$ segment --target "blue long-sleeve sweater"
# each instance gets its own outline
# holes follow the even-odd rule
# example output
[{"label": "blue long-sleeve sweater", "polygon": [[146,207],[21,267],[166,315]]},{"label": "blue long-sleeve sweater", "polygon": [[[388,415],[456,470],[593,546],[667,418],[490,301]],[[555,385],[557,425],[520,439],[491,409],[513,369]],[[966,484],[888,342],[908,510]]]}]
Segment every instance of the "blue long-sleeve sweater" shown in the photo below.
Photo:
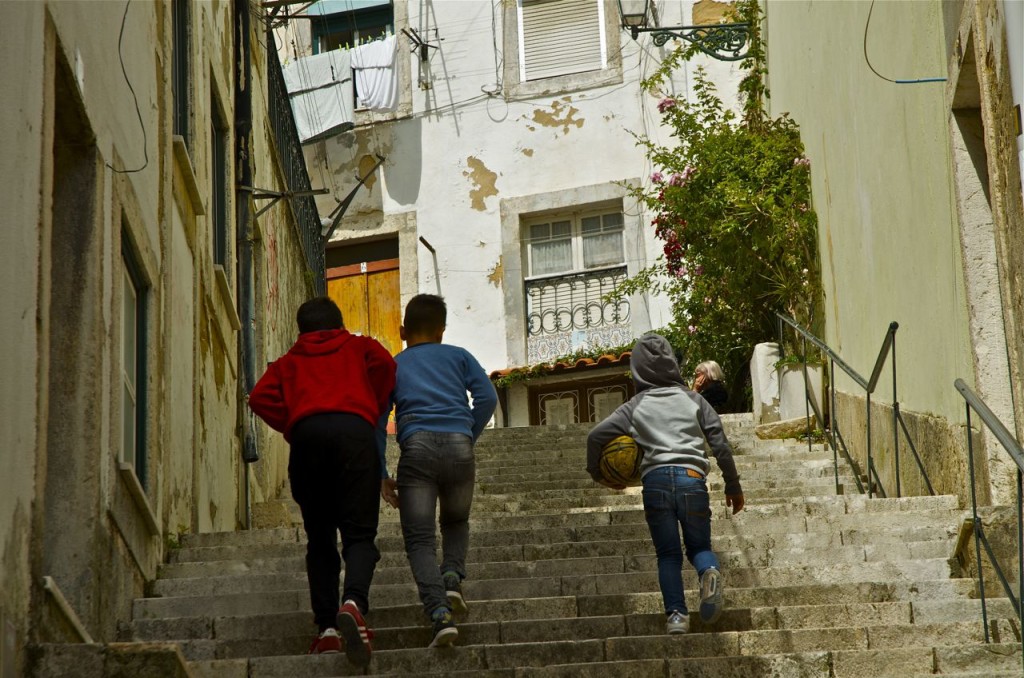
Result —
[{"label": "blue long-sleeve sweater", "polygon": [[[395,356],[397,372],[394,394],[398,441],[402,442],[417,431],[464,433],[475,441],[488,423],[496,407],[497,397],[495,390],[482,367],[470,353],[461,347],[438,343],[424,343],[409,347]],[[467,391],[472,399],[471,405],[467,395]]]}]

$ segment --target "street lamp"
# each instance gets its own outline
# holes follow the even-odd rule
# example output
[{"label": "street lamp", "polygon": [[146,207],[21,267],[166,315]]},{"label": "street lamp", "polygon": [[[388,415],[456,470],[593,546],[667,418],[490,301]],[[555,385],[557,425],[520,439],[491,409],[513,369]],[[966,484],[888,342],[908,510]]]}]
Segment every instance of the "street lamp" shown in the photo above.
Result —
[{"label": "street lamp", "polygon": [[637,40],[640,33],[652,33],[652,40],[656,46],[662,46],[673,38],[682,39],[693,44],[702,52],[716,59],[724,61],[738,61],[747,57],[751,27],[749,23],[732,23],[662,27],[658,26],[655,9],[651,0],[618,0],[622,28],[629,31],[633,39]]}]

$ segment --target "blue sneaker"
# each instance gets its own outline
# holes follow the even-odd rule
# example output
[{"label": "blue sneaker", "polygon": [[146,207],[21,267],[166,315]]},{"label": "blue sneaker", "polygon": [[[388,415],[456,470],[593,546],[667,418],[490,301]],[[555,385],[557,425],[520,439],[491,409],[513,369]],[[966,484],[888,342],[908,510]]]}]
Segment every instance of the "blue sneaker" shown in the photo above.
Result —
[{"label": "blue sneaker", "polygon": [[700,581],[700,614],[702,621],[708,624],[715,622],[720,616],[723,605],[723,600],[721,574],[715,567],[709,567],[702,575]]}]

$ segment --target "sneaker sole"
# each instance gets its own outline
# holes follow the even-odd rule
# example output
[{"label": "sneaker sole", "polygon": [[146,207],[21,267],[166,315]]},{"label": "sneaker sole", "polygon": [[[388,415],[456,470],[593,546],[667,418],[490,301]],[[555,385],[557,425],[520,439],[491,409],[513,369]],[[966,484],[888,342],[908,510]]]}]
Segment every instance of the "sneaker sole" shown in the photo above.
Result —
[{"label": "sneaker sole", "polygon": [[723,596],[721,588],[721,580],[717,581],[716,591],[706,599],[702,599],[700,605],[700,616],[703,622],[708,624],[713,623],[718,620],[721,615],[723,604]]},{"label": "sneaker sole", "polygon": [[688,633],[689,629],[680,627],[671,627],[667,628],[667,635],[680,635]]},{"label": "sneaker sole", "polygon": [[349,661],[357,666],[364,667],[368,665],[370,661],[371,652],[368,642],[354,617],[346,613],[340,613],[337,618],[339,633],[345,642],[345,653]]},{"label": "sneaker sole", "polygon": [[453,614],[460,615],[466,615],[468,612],[468,608],[463,596],[459,592],[453,591],[447,591],[446,596],[452,610]]},{"label": "sneaker sole", "polygon": [[436,634],[428,647],[432,648],[439,647],[450,647],[457,638],[458,636],[458,630],[454,627],[450,627],[441,630]]}]

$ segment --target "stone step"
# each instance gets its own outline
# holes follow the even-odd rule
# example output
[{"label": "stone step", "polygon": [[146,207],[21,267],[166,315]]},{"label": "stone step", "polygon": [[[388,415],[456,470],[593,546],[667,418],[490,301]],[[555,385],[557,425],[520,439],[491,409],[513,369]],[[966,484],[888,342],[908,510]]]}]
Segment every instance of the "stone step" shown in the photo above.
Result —
[{"label": "stone step", "polygon": [[[541,545],[511,545],[472,549],[468,562],[473,579],[509,578],[534,575],[539,576],[567,575],[579,570],[573,565],[598,567],[601,572],[657,567],[650,539],[638,539],[591,542],[570,542]],[[723,548],[720,541],[715,550],[724,571],[745,567],[768,567],[819,563],[822,567],[826,564],[949,558],[949,542],[936,540],[921,542],[857,545],[828,544],[804,546],[765,545],[760,548],[750,547],[735,549]],[[238,554],[236,546],[225,549],[236,554],[234,559],[181,562],[161,568],[161,575],[169,580],[181,578],[220,577],[226,573],[249,574],[251,563],[259,562],[261,569],[272,572],[302,572],[304,567],[304,547],[264,547],[266,559],[248,551]],[[376,567],[375,581],[381,584],[399,583],[409,577],[407,560],[403,552],[386,552]]]},{"label": "stone step", "polygon": [[[820,467],[808,469],[796,469],[782,477],[777,469],[768,469],[740,472],[743,489],[746,494],[757,492],[789,490],[798,493],[808,486],[830,491],[834,489],[835,479],[831,467]],[[538,492],[552,491],[593,490],[600,487],[585,472],[570,477],[554,480],[546,478],[534,480],[521,480],[510,482],[504,480],[494,481],[478,481],[474,491],[476,496],[511,495],[519,494],[533,497]],[[713,472],[708,484],[709,492],[719,492],[723,490],[724,483],[719,475]],[[854,476],[844,472],[839,477],[839,483],[852,488],[855,484]],[[822,492],[803,491],[802,494],[818,494]]]},{"label": "stone step", "polygon": [[[652,556],[643,558],[597,558],[586,561],[551,561],[553,570],[564,568],[585,574],[545,575],[535,572],[523,577],[483,579],[467,579],[463,585],[464,592],[471,601],[505,599],[511,597],[534,598],[658,591],[657,573]],[[892,580],[905,582],[920,579],[940,579],[949,577],[951,568],[947,558],[884,562],[837,563],[827,568],[817,565],[723,568],[727,586],[740,588],[790,586],[813,583],[867,582]],[[249,594],[231,594],[137,599],[134,603],[134,619],[193,616],[196,604],[202,604],[207,613],[218,616],[301,610],[307,608],[308,601],[303,590],[264,593],[257,596]],[[413,583],[375,584],[371,590],[374,605],[413,604],[417,599]],[[395,576],[403,582],[410,582],[409,572],[396,569]]]},{"label": "stone step", "polygon": [[[165,639],[207,641],[186,648],[186,656],[199,659],[212,650],[218,658],[301,653],[316,631],[308,613],[137,621],[131,629],[133,640]],[[728,608],[713,626],[704,625],[697,613],[691,613],[691,633],[818,629],[915,624],[930,629],[937,625],[962,622],[980,624],[980,612],[964,607],[959,615],[945,615],[941,621],[926,621],[913,617],[924,603],[901,601],[753,608]],[[472,618],[459,624],[459,645],[465,645],[595,639],[624,635],[651,636],[664,634],[665,616],[660,612],[536,619],[521,619],[513,610],[505,609],[516,618]],[[417,605],[373,613],[369,621],[375,632],[374,649],[383,650],[428,646],[430,639],[430,625]],[[1007,601],[993,609],[992,619],[1003,621],[1015,618],[1013,607]]]},{"label": "stone step", "polygon": [[[615,554],[644,553],[650,550],[651,544],[646,529],[639,532],[634,527],[626,525],[607,525],[585,528],[556,528],[534,531],[527,530],[471,533],[467,563],[478,563],[524,559],[561,558],[609,554],[608,547],[610,543]],[[850,530],[789,533],[759,533],[749,534],[726,532],[713,536],[713,545],[716,551],[741,550],[751,552],[780,549],[802,549],[850,546],[862,546],[869,549],[892,544],[918,544],[922,542],[942,542],[957,534],[951,527],[909,528],[897,527],[872,533]],[[306,543],[294,541],[273,544],[213,546],[179,549],[170,553],[170,564],[175,564],[305,557]],[[377,543],[385,561],[377,566],[395,566],[394,558],[405,564],[403,537],[397,535],[378,538]],[[166,567],[163,576],[174,577],[174,570]]]},{"label": "stone step", "polygon": [[[534,451],[512,450],[506,455],[476,456],[476,467],[482,471],[492,471],[496,469],[518,469],[526,467],[540,466],[559,468],[578,466],[582,468],[586,466],[587,456],[585,448],[563,448],[555,450],[542,450]],[[736,461],[759,463],[778,461],[833,461],[833,454],[823,449],[812,449],[793,447],[774,449],[770,448],[734,455]]]},{"label": "stone step", "polygon": [[[420,673],[505,669],[535,667],[549,671],[551,666],[571,664],[600,664],[604,669],[604,662],[627,662],[701,659],[705,661],[720,662],[733,658],[798,653],[812,653],[834,656],[842,652],[866,652],[872,649],[875,657],[888,650],[900,650],[906,661],[915,657],[907,648],[922,648],[915,656],[924,661],[915,668],[918,673],[934,666],[936,649],[931,649],[934,644],[945,646],[952,637],[957,638],[958,649],[980,646],[979,636],[962,623],[941,625],[901,625],[799,630],[705,633],[693,633],[680,636],[615,636],[602,639],[564,640],[460,646],[439,650],[420,648],[374,651],[368,673],[408,672]],[[317,657],[286,655],[257,657],[248,659],[248,675],[253,678],[277,678],[287,676],[340,676],[361,674],[362,670],[349,664],[342,655]],[[850,654],[843,658],[846,665],[865,657]],[[725,669],[727,665],[719,664],[717,668]]]}]

